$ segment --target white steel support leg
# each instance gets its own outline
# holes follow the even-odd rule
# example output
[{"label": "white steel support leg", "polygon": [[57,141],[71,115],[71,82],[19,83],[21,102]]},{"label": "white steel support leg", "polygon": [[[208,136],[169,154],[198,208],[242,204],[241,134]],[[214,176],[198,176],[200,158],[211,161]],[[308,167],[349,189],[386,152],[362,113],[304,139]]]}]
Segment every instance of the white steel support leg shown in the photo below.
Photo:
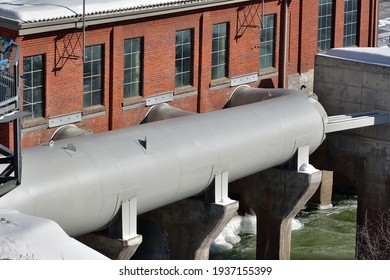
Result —
[{"label": "white steel support leg", "polygon": [[122,239],[124,240],[128,240],[132,238],[137,236],[137,199],[138,198],[134,197],[129,200],[122,203]]},{"label": "white steel support leg", "polygon": [[300,147],[298,148],[297,163],[297,171],[301,171],[301,168],[307,168],[309,164],[309,145],[305,145],[307,146]]},{"label": "white steel support leg", "polygon": [[235,202],[229,198],[228,195],[228,172],[226,171],[220,174],[216,175],[215,180],[215,203],[217,204],[226,205]]}]

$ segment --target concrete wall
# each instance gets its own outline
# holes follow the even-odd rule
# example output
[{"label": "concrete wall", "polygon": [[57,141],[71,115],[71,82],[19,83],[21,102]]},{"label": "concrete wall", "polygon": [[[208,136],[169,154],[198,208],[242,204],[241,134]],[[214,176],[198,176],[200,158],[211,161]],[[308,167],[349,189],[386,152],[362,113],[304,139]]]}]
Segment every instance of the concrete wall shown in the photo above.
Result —
[{"label": "concrete wall", "polygon": [[365,111],[376,109],[390,111],[390,81],[389,77],[390,73],[390,66],[380,65],[348,60],[340,58],[317,55],[315,62],[315,79],[314,90],[319,95],[321,104],[327,109],[328,115],[340,114]]},{"label": "concrete wall", "polygon": [[[322,148],[323,153],[314,155],[314,160],[317,168],[333,170],[335,174],[335,184],[348,184],[356,189],[358,194],[357,229],[357,245],[356,258],[365,258],[370,254],[368,246],[367,235],[360,234],[362,227],[368,225],[373,234],[378,230],[378,222],[385,213],[390,210],[390,125],[379,125],[377,126],[369,127],[328,134],[325,144]],[[335,115],[367,111],[376,109],[390,112],[390,66],[378,65],[318,55],[316,61],[314,80],[314,91],[318,96],[319,100],[329,115]],[[390,254],[387,250],[382,256],[386,259],[390,258]],[[384,227],[390,227],[388,222]]]}]

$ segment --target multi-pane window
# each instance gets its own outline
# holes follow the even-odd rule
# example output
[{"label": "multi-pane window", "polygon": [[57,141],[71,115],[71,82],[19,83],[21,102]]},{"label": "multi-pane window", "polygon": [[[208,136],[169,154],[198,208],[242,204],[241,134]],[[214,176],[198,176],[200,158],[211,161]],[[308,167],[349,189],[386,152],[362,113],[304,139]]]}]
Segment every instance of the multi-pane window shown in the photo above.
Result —
[{"label": "multi-pane window", "polygon": [[193,84],[192,83],[193,71],[193,58],[192,29],[188,29],[184,30],[176,31],[176,43],[175,76],[175,87],[177,88]]},{"label": "multi-pane window", "polygon": [[125,40],[124,47],[124,98],[134,97],[138,96],[142,96],[142,38],[134,38]]},{"label": "multi-pane window", "polygon": [[320,52],[325,51],[331,48],[332,46],[333,23],[333,0],[319,0],[318,23],[318,51]]},{"label": "multi-pane window", "polygon": [[218,79],[220,78],[227,77],[227,70],[228,48],[227,43],[228,45],[228,39],[227,35],[228,29],[228,23],[221,23],[213,25],[212,42],[212,80]]},{"label": "multi-pane window", "polygon": [[85,48],[84,62],[84,79],[83,106],[88,107],[103,104],[103,100],[102,77],[103,79],[102,71],[103,67],[102,50],[102,45],[96,45],[94,46],[90,46]]},{"label": "multi-pane window", "polygon": [[36,118],[43,117],[44,111],[44,88],[43,84],[44,78],[44,68],[43,55],[36,55],[36,56],[23,57],[23,76],[24,80],[23,93],[23,111],[31,112],[31,115],[26,116],[25,119],[32,119]]},{"label": "multi-pane window", "polygon": [[265,15],[262,19],[262,27],[260,35],[260,67],[261,69],[275,66],[274,65],[274,58],[275,44],[274,40],[275,34],[275,14]]},{"label": "multi-pane window", "polygon": [[344,47],[352,46],[356,46],[357,44],[357,39],[358,17],[358,8],[359,0],[345,0],[344,5]]}]

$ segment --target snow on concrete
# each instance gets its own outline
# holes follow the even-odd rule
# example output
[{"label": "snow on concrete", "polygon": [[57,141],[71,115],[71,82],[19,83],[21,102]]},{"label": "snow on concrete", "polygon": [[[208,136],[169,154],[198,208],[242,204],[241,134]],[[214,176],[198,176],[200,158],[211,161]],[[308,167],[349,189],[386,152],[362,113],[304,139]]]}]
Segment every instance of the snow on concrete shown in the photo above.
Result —
[{"label": "snow on concrete", "polygon": [[[65,18],[77,16],[83,13],[83,0],[12,0],[2,2],[0,6],[0,17],[2,17],[22,22],[32,22],[53,19]],[[103,0],[85,0],[86,15],[90,14],[103,13],[133,9],[143,9],[152,8],[157,6],[176,5],[185,3],[202,2],[211,2],[211,0],[127,0],[113,0],[109,1]]]},{"label": "snow on concrete", "polygon": [[0,259],[23,260],[90,260],[108,260],[108,258],[70,237],[53,221],[45,219],[22,214],[14,210],[0,209]]},{"label": "snow on concrete", "polygon": [[299,172],[311,174],[315,172],[319,171],[319,170],[315,168],[315,167],[310,164],[304,163],[301,167],[300,165]]},{"label": "snow on concrete", "polygon": [[325,54],[318,54],[320,55],[333,57],[360,62],[371,64],[390,66],[390,48],[388,47],[377,48],[371,47],[373,48],[367,47],[363,48],[355,47],[351,47],[347,48],[336,48],[328,50]]},{"label": "snow on concrete", "polygon": [[379,27],[383,27],[387,25],[390,25],[390,18],[383,18],[385,19],[380,19],[379,22]]}]

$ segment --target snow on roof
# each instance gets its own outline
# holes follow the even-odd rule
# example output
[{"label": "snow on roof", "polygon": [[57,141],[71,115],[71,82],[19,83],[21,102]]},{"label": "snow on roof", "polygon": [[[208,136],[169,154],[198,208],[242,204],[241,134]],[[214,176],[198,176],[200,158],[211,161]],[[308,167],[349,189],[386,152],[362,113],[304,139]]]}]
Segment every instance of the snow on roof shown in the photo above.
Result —
[{"label": "snow on roof", "polygon": [[14,210],[0,209],[0,259],[21,260],[77,260],[107,260],[108,258],[70,237],[64,232],[58,224],[50,220],[22,214]]},{"label": "snow on roof", "polygon": [[[11,0],[6,2],[2,2],[0,6],[0,17],[6,18],[14,21],[18,21],[23,23],[30,22],[46,21],[73,17],[83,15],[83,0]],[[213,2],[213,0],[109,0],[85,0],[85,15],[113,13],[133,10],[150,9],[158,7],[171,6],[182,4],[187,4],[203,2]]]},{"label": "snow on roof", "polygon": [[378,48],[370,47],[361,48],[355,47],[351,47],[347,48],[336,48],[328,50],[325,54],[318,54],[320,55],[340,58],[343,59],[372,64],[383,65],[390,66],[390,47],[384,47]]}]

